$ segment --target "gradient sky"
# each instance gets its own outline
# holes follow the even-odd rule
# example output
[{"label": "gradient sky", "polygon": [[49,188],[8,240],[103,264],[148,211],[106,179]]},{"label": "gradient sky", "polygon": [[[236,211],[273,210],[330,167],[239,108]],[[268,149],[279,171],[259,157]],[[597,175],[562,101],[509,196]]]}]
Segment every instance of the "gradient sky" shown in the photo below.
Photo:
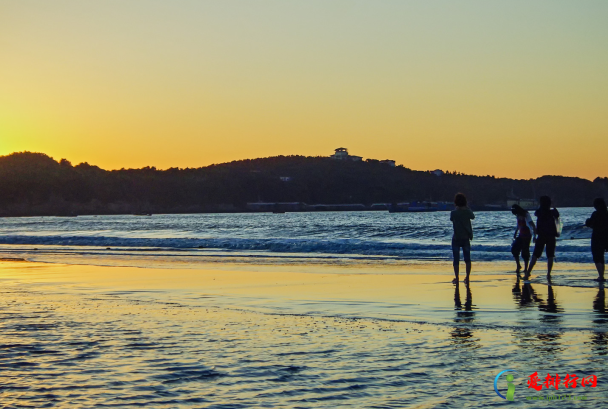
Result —
[{"label": "gradient sky", "polygon": [[202,1],[110,0],[96,1],[0,0],[0,155],[23,150],[38,151],[76,163],[84,161],[109,169],[125,167],[194,167],[240,159],[292,154],[329,156],[338,146],[364,158],[393,159],[409,168],[457,170],[465,173],[527,178],[550,174],[586,177],[608,176],[608,1],[487,1],[240,0]]}]

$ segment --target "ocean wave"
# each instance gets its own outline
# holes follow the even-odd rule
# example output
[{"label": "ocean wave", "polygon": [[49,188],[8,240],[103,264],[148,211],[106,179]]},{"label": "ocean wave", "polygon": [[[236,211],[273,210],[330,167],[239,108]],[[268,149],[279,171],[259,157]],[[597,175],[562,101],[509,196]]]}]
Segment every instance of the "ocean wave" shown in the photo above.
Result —
[{"label": "ocean wave", "polygon": [[[279,253],[286,254],[292,253],[309,254],[312,258],[316,254],[376,256],[390,258],[421,259],[451,259],[450,243],[446,241],[394,241],[347,239],[316,239],[256,238],[252,239],[234,238],[135,238],[100,236],[50,236],[6,235],[0,237],[0,244],[76,247],[85,246],[103,248],[121,248],[136,251],[148,250],[152,248],[180,250],[191,250],[200,249],[245,252]],[[509,240],[493,241],[473,241],[472,250],[478,260],[488,261],[512,259]],[[560,260],[575,262],[590,262],[589,248],[580,240],[560,240],[558,247],[558,256]]]}]

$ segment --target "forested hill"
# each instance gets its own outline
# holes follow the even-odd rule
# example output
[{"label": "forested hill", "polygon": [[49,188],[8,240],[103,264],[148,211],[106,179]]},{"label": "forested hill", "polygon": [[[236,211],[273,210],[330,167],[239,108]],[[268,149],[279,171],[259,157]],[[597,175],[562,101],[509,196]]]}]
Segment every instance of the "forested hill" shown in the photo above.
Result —
[{"label": "forested hill", "polygon": [[419,200],[450,201],[456,192],[464,192],[474,205],[505,204],[508,197],[533,198],[546,194],[551,196],[557,206],[590,206],[594,197],[608,195],[608,178],[598,178],[593,181],[571,177],[549,176],[528,180],[519,180],[448,173],[440,176],[399,166],[394,167],[374,161],[357,162],[339,161],[324,157],[284,156],[238,161],[199,168],[158,170],[153,167],[109,171],[84,163],[74,166],[66,160],[57,161],[42,153],[22,152],[0,157],[0,216],[135,213],[142,212],[163,213],[230,211],[245,210],[247,202],[304,202],[308,204],[365,204]]}]

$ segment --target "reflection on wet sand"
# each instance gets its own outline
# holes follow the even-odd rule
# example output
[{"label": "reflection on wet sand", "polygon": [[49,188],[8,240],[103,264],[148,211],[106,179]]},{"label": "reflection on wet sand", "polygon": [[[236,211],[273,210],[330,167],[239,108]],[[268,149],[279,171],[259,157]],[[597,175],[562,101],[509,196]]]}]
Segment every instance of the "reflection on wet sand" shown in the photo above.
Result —
[{"label": "reflection on wet sand", "polygon": [[[305,407],[321,409],[337,407],[410,407],[475,408],[486,405],[492,392],[489,375],[509,367],[527,375],[529,369],[555,373],[595,374],[600,379],[608,379],[605,292],[587,288],[524,283],[501,274],[476,275],[474,285],[451,287],[451,275],[435,276],[431,266],[399,274],[314,266],[315,274],[263,266],[256,270],[234,265],[221,270],[212,265],[206,270],[172,270],[26,264],[15,264],[0,270],[0,357],[4,378],[2,402],[6,407],[41,407],[45,405],[90,407],[118,405],[126,407],[226,407],[237,401],[239,407]],[[582,390],[589,399],[604,400],[605,388]],[[552,408],[571,408],[571,402],[552,402]]]},{"label": "reflection on wet sand", "polygon": [[608,322],[608,315],[606,312],[606,304],[605,289],[603,285],[600,285],[598,292],[593,302],[594,317],[592,321],[594,329],[591,334],[590,341],[595,355],[602,356],[608,354],[608,333],[606,329],[606,325]]},{"label": "reflection on wet sand", "polygon": [[524,309],[529,307],[533,307],[535,303],[539,303],[543,301],[537,294],[534,290],[529,282],[524,282],[523,286],[521,286],[521,280],[519,275],[517,275],[515,283],[513,287],[512,292],[514,299],[519,309]]},{"label": "reflection on wet sand", "polygon": [[530,282],[524,281],[522,286],[520,276],[517,276],[516,281],[513,287],[512,292],[514,300],[520,310],[535,306],[543,313],[540,318],[544,322],[558,322],[563,318],[560,314],[565,311],[559,306],[556,300],[556,292],[551,284],[547,284],[547,297],[546,301],[537,293]]},{"label": "reflection on wet sand", "polygon": [[559,315],[565,311],[558,305],[556,301],[556,295],[553,287],[550,283],[547,287],[548,294],[546,302],[540,301],[538,307],[540,311],[545,312],[541,319],[546,322],[557,322],[561,321],[563,317]]},{"label": "reflection on wet sand", "polygon": [[592,322],[597,323],[604,323],[608,322],[606,315],[605,289],[603,285],[599,285],[598,292],[594,300],[593,305],[593,309],[596,314],[596,319]]},{"label": "reflection on wet sand", "polygon": [[533,288],[532,284],[528,281],[521,282],[519,274],[512,289],[513,298],[518,309],[523,312],[528,311],[532,308],[536,307],[540,313],[538,317],[539,324],[536,329],[525,330],[517,333],[516,337],[522,346],[534,348],[544,356],[548,355],[552,356],[562,350],[561,339],[563,331],[562,327],[564,310],[558,303],[556,299],[556,293],[550,282],[547,286],[547,295],[546,300]]},{"label": "reflection on wet sand", "polygon": [[539,318],[540,322],[544,324],[544,331],[537,334],[537,337],[543,344],[545,352],[555,353],[562,350],[561,339],[563,329],[561,325],[563,321],[563,314],[564,310],[557,304],[555,293],[552,285],[548,284],[547,289],[548,293],[546,302],[540,300],[538,307],[539,311],[543,312]]},{"label": "reflection on wet sand", "polygon": [[475,317],[475,313],[473,310],[475,307],[472,302],[472,293],[469,284],[466,285],[466,297],[464,307],[461,301],[460,290],[460,286],[458,282],[455,286],[454,300],[456,315],[453,320],[457,324],[465,324],[456,326],[450,333],[454,343],[467,347],[477,347],[475,342],[477,341],[473,336],[470,325],[474,322]]}]

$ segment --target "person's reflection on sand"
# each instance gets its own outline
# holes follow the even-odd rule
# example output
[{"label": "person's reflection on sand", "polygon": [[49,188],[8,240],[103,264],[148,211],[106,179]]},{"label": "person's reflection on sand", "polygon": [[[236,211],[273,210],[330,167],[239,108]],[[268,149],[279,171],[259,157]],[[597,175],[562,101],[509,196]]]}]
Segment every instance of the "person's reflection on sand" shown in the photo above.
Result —
[{"label": "person's reflection on sand", "polygon": [[561,325],[563,318],[563,310],[558,304],[556,300],[556,296],[552,285],[547,285],[548,291],[547,301],[545,302],[541,300],[539,303],[538,308],[542,313],[539,319],[542,325],[542,326],[536,337],[543,343],[545,353],[554,353],[562,350],[563,349],[560,343],[562,330]]},{"label": "person's reflection on sand", "polygon": [[542,300],[540,300],[538,308],[541,311],[552,314],[552,315],[545,314],[542,319],[546,321],[561,321],[562,317],[561,315],[555,315],[563,312],[563,310],[557,303],[555,293],[552,285],[548,285],[548,294],[546,303]]},{"label": "person's reflection on sand", "polygon": [[521,309],[528,308],[532,306],[536,303],[540,303],[544,301],[540,298],[534,290],[532,286],[529,282],[524,282],[522,287],[521,284],[521,280],[518,274],[515,283],[512,290],[514,301],[518,304],[518,308]]},{"label": "person's reflection on sand", "polygon": [[454,322],[459,325],[452,330],[451,335],[455,344],[467,347],[476,347],[475,343],[477,339],[473,337],[469,324],[473,323],[475,317],[474,306],[472,302],[472,293],[469,284],[466,285],[466,297],[464,305],[462,305],[459,284],[455,284],[454,300],[456,315],[454,319]]},{"label": "person's reflection on sand", "polygon": [[460,288],[459,283],[455,285],[455,291],[454,296],[455,310],[457,311],[462,310],[462,305],[460,297]]},{"label": "person's reflection on sand", "polygon": [[521,284],[519,273],[516,278],[516,282],[515,282],[513,287],[512,290],[513,297],[518,305],[521,299],[521,287],[520,282]]},{"label": "person's reflection on sand", "polygon": [[608,315],[606,312],[606,302],[605,289],[603,285],[600,285],[598,292],[593,302],[594,317],[593,321],[594,330],[592,333],[590,340],[594,351],[594,355],[599,356],[608,355],[608,334],[606,330],[606,325],[608,322]]},{"label": "person's reflection on sand", "polygon": [[606,316],[605,289],[603,285],[599,285],[598,292],[594,300],[593,305],[593,309],[599,319],[592,321],[595,323],[607,323]]},{"label": "person's reflection on sand", "polygon": [[[521,322],[523,329],[516,338],[519,344],[534,348],[538,357],[542,357],[548,359],[552,359],[556,353],[563,349],[559,342],[561,338],[561,323],[564,317],[560,314],[564,311],[559,305],[556,299],[556,293],[551,285],[547,285],[548,293],[546,302],[533,287],[531,283],[524,281],[522,285],[519,275],[512,289],[512,294],[519,310],[526,313],[522,317]],[[537,307],[540,315],[536,314],[534,307]]]}]

